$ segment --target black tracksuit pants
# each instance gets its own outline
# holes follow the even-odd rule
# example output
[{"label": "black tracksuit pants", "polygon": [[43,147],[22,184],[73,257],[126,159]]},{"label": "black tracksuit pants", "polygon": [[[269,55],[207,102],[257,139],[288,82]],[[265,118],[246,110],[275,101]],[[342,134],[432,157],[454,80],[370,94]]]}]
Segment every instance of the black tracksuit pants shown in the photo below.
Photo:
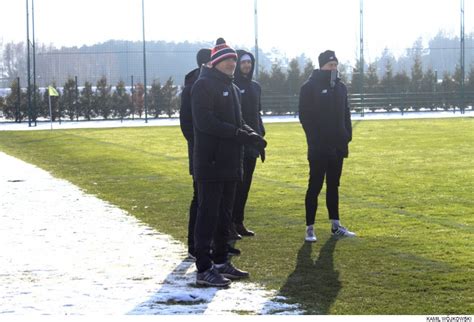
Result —
[{"label": "black tracksuit pants", "polygon": [[228,258],[228,248],[227,243],[229,236],[229,231],[236,188],[236,182],[232,181],[226,182],[203,182],[197,182],[198,192],[198,207],[194,235],[194,243],[196,259],[196,264],[198,272],[202,272],[210,268],[213,263],[220,264],[225,263]]},{"label": "black tracksuit pants", "polygon": [[188,237],[187,241],[188,245],[188,252],[194,255],[194,232],[197,214],[198,206],[198,193],[197,182],[193,180],[193,198],[192,198],[189,210],[188,232]]},{"label": "black tracksuit pants", "polygon": [[308,188],[306,194],[305,202],[306,214],[306,225],[313,225],[315,222],[315,218],[318,205],[318,197],[323,185],[325,177],[326,179],[326,204],[328,211],[329,219],[338,220],[339,218],[339,194],[338,190],[340,183],[340,178],[342,173],[343,161],[343,157],[336,157],[332,158],[320,158],[309,160],[310,173],[309,176]]},{"label": "black tracksuit pants", "polygon": [[256,162],[257,158],[249,157],[244,157],[243,162],[243,181],[237,183],[235,199],[232,216],[233,223],[238,224],[243,224],[245,207],[248,197],[249,191],[251,186],[253,174],[256,166]]}]

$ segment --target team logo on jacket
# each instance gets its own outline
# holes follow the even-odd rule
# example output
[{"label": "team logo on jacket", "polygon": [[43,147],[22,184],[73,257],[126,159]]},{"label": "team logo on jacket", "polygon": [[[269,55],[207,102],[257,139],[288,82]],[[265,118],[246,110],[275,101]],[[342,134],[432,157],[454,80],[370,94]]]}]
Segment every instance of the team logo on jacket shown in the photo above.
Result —
[{"label": "team logo on jacket", "polygon": [[226,97],[229,95],[229,92],[225,91],[224,93],[223,91],[223,96]]},{"label": "team logo on jacket", "polygon": [[242,95],[243,94],[245,93],[245,89],[241,89],[240,91]]},{"label": "team logo on jacket", "polygon": [[321,93],[324,94],[325,94],[329,91],[327,89],[323,89]]}]

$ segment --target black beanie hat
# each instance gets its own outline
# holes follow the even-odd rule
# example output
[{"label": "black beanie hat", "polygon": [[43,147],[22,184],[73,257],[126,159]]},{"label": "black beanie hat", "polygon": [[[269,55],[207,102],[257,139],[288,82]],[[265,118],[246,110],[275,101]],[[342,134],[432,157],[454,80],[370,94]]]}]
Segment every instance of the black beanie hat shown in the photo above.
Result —
[{"label": "black beanie hat", "polygon": [[318,58],[320,68],[324,66],[327,63],[331,61],[335,61],[338,62],[338,60],[336,56],[335,57],[335,52],[330,50],[326,50],[326,51],[320,54]]},{"label": "black beanie hat", "polygon": [[237,55],[236,51],[232,48],[226,45],[225,39],[221,38],[216,39],[216,44],[214,48],[212,48],[211,55],[211,63],[213,67],[217,65],[220,62],[229,58],[233,58],[237,61]]},{"label": "black beanie hat", "polygon": [[199,50],[196,56],[197,63],[198,67],[200,67],[210,61],[211,53],[211,49],[205,48]]}]

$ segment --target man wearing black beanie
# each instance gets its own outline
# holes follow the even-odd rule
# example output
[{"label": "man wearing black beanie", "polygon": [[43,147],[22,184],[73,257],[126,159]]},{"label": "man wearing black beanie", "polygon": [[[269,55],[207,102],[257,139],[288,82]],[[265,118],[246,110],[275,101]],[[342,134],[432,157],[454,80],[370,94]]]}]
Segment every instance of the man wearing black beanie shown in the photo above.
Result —
[{"label": "man wearing black beanie", "polygon": [[266,141],[244,122],[241,116],[240,95],[238,87],[232,83],[237,57],[235,50],[228,46],[223,39],[219,38],[211,52],[210,62],[211,68],[203,67],[199,77],[193,86],[191,92],[192,114],[194,130],[194,142],[193,173],[198,187],[198,208],[195,229],[195,251],[197,271],[196,283],[205,286],[224,287],[230,284],[231,279],[239,279],[248,277],[249,273],[235,268],[229,260],[227,243],[237,182],[242,180],[242,161],[244,144],[254,145],[260,152],[266,147]]},{"label": "man wearing black beanie", "polygon": [[344,158],[348,157],[348,144],[352,138],[351,116],[347,98],[347,89],[337,76],[338,60],[334,51],[328,50],[318,55],[320,69],[315,69],[310,77],[301,88],[299,102],[299,118],[305,132],[308,146],[308,158],[310,171],[308,187],[305,199],[306,221],[306,233],[305,240],[314,243],[317,239],[314,229],[315,218],[318,205],[318,197],[326,178],[326,204],[331,222],[331,231],[334,236],[341,237],[352,237],[356,235],[341,225],[339,219],[339,196],[338,191]]}]

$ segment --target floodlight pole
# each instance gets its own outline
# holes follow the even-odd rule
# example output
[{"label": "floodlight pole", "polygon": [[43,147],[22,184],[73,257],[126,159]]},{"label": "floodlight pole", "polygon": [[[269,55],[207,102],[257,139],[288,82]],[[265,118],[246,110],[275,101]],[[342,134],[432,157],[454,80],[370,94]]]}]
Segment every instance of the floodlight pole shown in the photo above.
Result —
[{"label": "floodlight pole", "polygon": [[36,89],[36,54],[35,33],[35,21],[34,4],[34,0],[32,0],[32,33],[33,41],[32,39],[33,59],[33,105],[34,121],[36,127],[37,125],[37,110]]},{"label": "floodlight pole", "polygon": [[26,42],[27,48],[27,94],[28,98],[27,99],[28,121],[29,127],[31,127],[31,115],[32,117],[31,108],[31,78],[30,57],[30,46],[29,19],[29,0],[26,0],[26,22],[27,40],[27,44]]},{"label": "floodlight pole", "polygon": [[359,88],[362,109],[361,110],[361,116],[364,116],[364,105],[363,107],[364,97],[363,93],[364,91],[364,46],[363,15],[363,0],[360,0],[360,63],[359,69],[360,79],[359,81],[360,85],[360,90]]},{"label": "floodlight pole", "polygon": [[259,56],[258,37],[258,17],[257,0],[254,0],[254,19],[255,39],[255,77],[258,81],[259,73]]},{"label": "floodlight pole", "polygon": [[464,18],[464,0],[460,0],[460,20],[461,24],[460,37],[460,61],[461,77],[460,81],[461,95],[461,104],[460,109],[462,115],[464,112],[464,102],[465,104],[464,98],[465,92],[464,94],[465,88],[465,41]]},{"label": "floodlight pole", "polygon": [[144,0],[142,0],[142,23],[143,43],[143,60],[144,80],[144,101],[145,119],[145,123],[148,123],[147,110],[147,84],[146,63],[146,52],[145,31],[145,25],[144,4]]}]

